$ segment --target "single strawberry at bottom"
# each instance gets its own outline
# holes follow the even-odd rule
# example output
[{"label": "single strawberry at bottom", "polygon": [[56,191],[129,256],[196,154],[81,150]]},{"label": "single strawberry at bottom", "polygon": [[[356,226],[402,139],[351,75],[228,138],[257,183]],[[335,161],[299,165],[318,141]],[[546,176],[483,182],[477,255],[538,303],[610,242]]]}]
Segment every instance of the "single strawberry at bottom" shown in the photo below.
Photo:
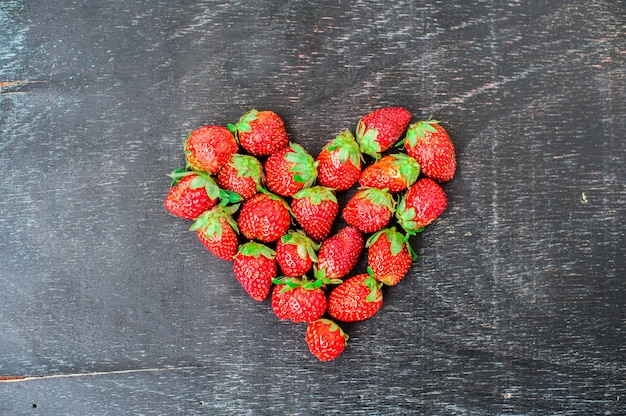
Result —
[{"label": "single strawberry at bottom", "polygon": [[329,294],[327,302],[327,312],[333,318],[340,321],[348,322],[361,321],[369,318],[375,315],[382,306],[383,297],[381,289],[382,283],[378,281],[367,273],[351,277],[338,286]]},{"label": "single strawberry at bottom", "polygon": [[235,276],[247,293],[256,301],[263,301],[269,294],[271,289],[272,281],[277,275],[277,267],[275,259],[275,251],[263,244],[251,241],[241,245],[234,259],[233,269]]},{"label": "single strawberry at bottom", "polygon": [[316,356],[321,361],[330,361],[338,357],[344,350],[349,338],[337,324],[331,320],[327,319],[319,319],[309,324],[306,333],[306,341],[312,354]]}]

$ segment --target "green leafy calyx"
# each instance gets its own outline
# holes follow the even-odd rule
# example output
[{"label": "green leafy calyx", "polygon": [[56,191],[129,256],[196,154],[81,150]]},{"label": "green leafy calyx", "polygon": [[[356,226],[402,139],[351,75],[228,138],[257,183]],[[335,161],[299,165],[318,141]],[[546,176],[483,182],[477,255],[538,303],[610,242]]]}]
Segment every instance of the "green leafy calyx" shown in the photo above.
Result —
[{"label": "green leafy calyx", "polygon": [[403,141],[405,146],[414,147],[416,146],[419,139],[423,139],[429,133],[437,133],[437,130],[434,126],[440,122],[431,118],[425,121],[421,121],[410,126]]},{"label": "green leafy calyx", "polygon": [[296,182],[303,183],[305,187],[311,186],[315,181],[317,177],[317,168],[318,162],[314,160],[312,156],[306,152],[306,151],[301,145],[294,143],[290,143],[291,150],[285,155],[285,159],[293,164],[289,171],[293,173],[293,178]]},{"label": "green leafy calyx", "polygon": [[369,288],[370,292],[366,298],[366,302],[376,302],[382,300],[382,292],[379,290],[382,286],[382,282],[377,281],[375,278],[370,275],[365,278],[361,284]]},{"label": "green leafy calyx", "polygon": [[381,149],[380,144],[377,140],[378,134],[378,130],[374,128],[367,129],[366,125],[361,119],[357,125],[356,138],[359,145],[360,149],[362,153],[367,154],[377,160],[380,156]]},{"label": "green leafy calyx", "polygon": [[240,255],[250,256],[256,258],[263,256],[269,259],[274,259],[276,255],[276,252],[264,244],[252,241],[250,241],[239,246],[237,256]]},{"label": "green leafy calyx", "polygon": [[348,160],[355,166],[359,168],[361,167],[362,155],[358,144],[355,139],[353,134],[348,130],[344,130],[332,141],[326,146],[326,151],[332,152],[339,151],[338,156],[339,161],[343,164]]},{"label": "green leafy calyx", "polygon": [[408,234],[404,235],[396,230],[396,226],[392,227],[386,228],[377,232],[370,236],[366,242],[366,247],[370,247],[382,236],[384,236],[390,246],[390,251],[392,255],[396,255],[401,252],[404,246],[408,246]]},{"label": "green leafy calyx", "polygon": [[214,238],[212,237],[220,238],[222,235],[223,227],[227,225],[231,226],[237,233],[239,232],[236,221],[232,217],[228,209],[218,205],[200,215],[192,224],[189,229],[191,231],[196,231],[200,230],[208,238]]},{"label": "green leafy calyx", "polygon": [[318,205],[325,201],[330,201],[336,203],[338,203],[337,199],[334,192],[332,188],[317,185],[311,187],[302,189],[293,195],[293,199],[308,199],[310,203],[314,205]]},{"label": "green leafy calyx", "polygon": [[387,189],[369,188],[365,188],[358,192],[355,196],[355,198],[359,198],[367,200],[374,204],[378,206],[382,206],[388,209],[389,211],[394,212],[395,205],[395,201],[392,195],[389,193]]},{"label": "green leafy calyx", "polygon": [[296,288],[301,287],[307,290],[312,290],[320,288],[324,285],[323,281],[318,279],[312,281],[308,280],[307,276],[302,276],[302,278],[290,277],[275,278],[271,281],[277,285],[284,285],[280,292],[286,292],[292,290]]},{"label": "green leafy calyx", "polygon": [[[253,108],[240,117],[239,121],[233,126],[237,132],[249,132],[253,129],[250,124],[256,119],[259,111]],[[232,131],[231,126],[230,128],[231,124],[228,129]]]},{"label": "green leafy calyx", "polygon": [[250,155],[234,154],[230,162],[231,166],[236,170],[238,176],[243,177],[248,177],[253,178],[257,185],[261,184],[261,179],[263,175],[263,167],[261,163],[258,159]]},{"label": "green leafy calyx", "polygon": [[327,276],[326,268],[325,267],[319,268],[315,264],[313,267],[314,278],[315,276],[316,280],[320,280],[326,285],[332,284],[333,285],[337,285],[343,283],[343,280],[339,279],[332,279],[328,277]]},{"label": "green leafy calyx", "polygon": [[194,172],[185,168],[180,167],[174,170],[170,173],[171,174],[166,175],[172,179],[171,187],[174,187],[180,180],[186,176],[193,174],[194,174]]},{"label": "green leafy calyx", "polygon": [[396,217],[401,227],[410,235],[414,235],[424,230],[424,227],[418,227],[417,221],[414,221],[416,214],[415,208],[411,207],[407,207],[406,200],[403,196],[398,204],[396,211]]},{"label": "green leafy calyx", "polygon": [[220,205],[224,206],[237,203],[242,200],[241,196],[231,191],[221,189],[212,177],[207,172],[194,171],[190,173],[196,174],[196,177],[192,179],[189,185],[190,189],[197,189],[204,188],[209,198],[213,200],[220,199]]},{"label": "green leafy calyx", "polygon": [[310,258],[313,262],[317,262],[317,252],[320,248],[321,244],[315,242],[302,231],[300,230],[290,230],[281,237],[281,243],[297,246],[297,252],[299,257],[304,260]]},{"label": "green leafy calyx", "polygon": [[213,178],[208,174],[204,172],[195,172],[197,176],[191,181],[190,186],[191,189],[197,189],[204,188],[207,194],[210,198],[214,200],[219,198],[221,190]]},{"label": "green leafy calyx", "polygon": [[399,153],[390,155],[395,159],[393,163],[398,169],[402,177],[408,186],[409,186],[416,182],[420,172],[420,166],[418,162],[412,157],[405,154]]}]

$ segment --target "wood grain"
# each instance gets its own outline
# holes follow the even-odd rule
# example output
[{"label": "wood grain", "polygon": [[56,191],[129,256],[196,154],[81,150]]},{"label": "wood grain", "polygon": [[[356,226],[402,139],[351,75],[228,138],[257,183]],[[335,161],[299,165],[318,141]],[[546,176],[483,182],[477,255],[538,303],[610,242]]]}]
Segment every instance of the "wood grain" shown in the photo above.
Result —
[{"label": "wood grain", "polygon": [[[624,414],[626,394],[624,260],[626,88],[626,15],[623,4],[603,1],[520,1],[436,2],[429,1],[205,2],[10,0],[0,4],[0,166],[5,175],[0,188],[0,414],[301,414],[531,414]],[[227,124],[252,107],[273,109],[285,119],[290,137],[316,155],[326,142],[372,109],[390,105],[404,105],[417,120],[433,115],[450,131],[458,153],[458,173],[446,187],[450,209],[413,242],[420,257],[400,286],[384,289],[385,303],[379,314],[367,322],[344,325],[351,342],[342,356],[330,364],[315,361],[304,342],[305,326],[278,322],[267,303],[251,302],[233,277],[230,264],[213,258],[187,229],[190,223],[170,217],[161,206],[170,183],[165,175],[184,163],[181,144],[189,130],[205,124]],[[354,272],[366,270],[363,258]]]}]

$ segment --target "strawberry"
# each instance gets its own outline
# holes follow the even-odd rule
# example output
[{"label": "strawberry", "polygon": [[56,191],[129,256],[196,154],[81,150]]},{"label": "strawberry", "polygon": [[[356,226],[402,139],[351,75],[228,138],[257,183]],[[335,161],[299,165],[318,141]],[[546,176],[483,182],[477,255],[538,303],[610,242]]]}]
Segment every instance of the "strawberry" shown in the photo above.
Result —
[{"label": "strawberry", "polygon": [[164,202],[164,205],[167,211],[178,217],[189,220],[193,220],[205,211],[210,209],[218,203],[218,198],[220,194],[220,189],[210,176],[195,173],[181,169],[176,169],[169,175],[173,180],[172,185]]},{"label": "strawberry", "polygon": [[353,135],[350,131],[346,130],[340,133],[336,138],[328,142],[323,148],[316,159],[318,163],[318,176],[317,181],[321,185],[333,188],[337,191],[344,191],[349,189],[358,179],[361,173],[362,161],[362,155]]},{"label": "strawberry", "polygon": [[276,244],[276,260],[284,275],[292,277],[305,275],[312,266],[313,262],[317,262],[317,256],[316,251],[320,249],[320,245],[315,243],[302,231],[290,230],[280,238]]},{"label": "strawberry", "polygon": [[366,247],[368,247],[368,272],[379,281],[390,286],[396,285],[407,274],[412,262],[417,256],[411,247],[408,241],[409,235],[404,235],[396,230],[396,226],[390,228],[386,228],[372,235],[366,242]]},{"label": "strawberry", "polygon": [[422,178],[409,188],[399,202],[396,213],[396,217],[398,222],[407,233],[412,234],[422,231],[424,227],[431,223],[440,215],[444,212],[447,206],[447,198],[445,192],[439,184],[430,178]]},{"label": "strawberry", "polygon": [[361,321],[369,318],[375,315],[382,306],[382,283],[378,281],[367,273],[363,273],[349,278],[332,290],[328,297],[327,304],[327,312],[331,317],[340,321],[348,322]]},{"label": "strawberry", "polygon": [[382,189],[387,189],[393,193],[405,190],[416,181],[420,172],[420,167],[416,160],[412,157],[402,153],[398,153],[385,156],[366,168],[361,174],[359,180],[359,184],[363,187],[370,187]]},{"label": "strawberry", "polygon": [[370,233],[378,231],[387,225],[393,215],[395,202],[392,196],[386,189],[369,188],[365,188],[358,191],[346,204],[342,212],[342,216],[347,223],[364,233]]},{"label": "strawberry", "polygon": [[236,140],[232,133],[226,128],[221,126],[203,126],[189,133],[184,143],[184,151],[188,165],[192,170],[203,171],[212,174],[217,174],[220,168],[230,160],[232,155],[236,153],[238,149],[238,145]]},{"label": "strawberry", "polygon": [[293,322],[311,322],[322,317],[326,310],[327,301],[325,291],[321,288],[323,280],[309,281],[304,277],[301,279],[293,277],[274,279],[275,286],[272,292],[272,308],[276,316],[282,320],[290,320]]},{"label": "strawberry", "polygon": [[289,140],[285,128],[284,122],[274,111],[260,111],[253,109],[243,115],[235,125],[229,124],[228,128],[236,135],[239,142],[244,149],[251,154],[257,156],[266,156],[272,154],[289,145]]},{"label": "strawberry", "polygon": [[247,293],[256,301],[263,301],[269,295],[273,279],[277,276],[277,267],[275,259],[275,252],[267,246],[256,242],[250,241],[240,246],[234,259],[233,268],[235,276]]},{"label": "strawberry", "polygon": [[255,195],[243,203],[239,214],[238,221],[240,231],[248,240],[256,240],[266,243],[274,242],[287,232],[291,224],[291,215],[289,207],[281,197],[267,192],[260,192]]},{"label": "strawberry", "polygon": [[406,129],[411,119],[411,115],[409,111],[400,107],[388,107],[375,110],[361,118],[357,125],[356,134],[356,139],[360,147],[361,152],[370,156],[376,159],[380,158],[380,154],[394,145],[400,138]]},{"label": "strawberry", "polygon": [[236,193],[241,196],[241,199],[246,200],[250,198],[257,193],[259,188],[264,184],[264,174],[262,164],[254,156],[238,154],[234,154],[229,162],[220,169],[217,177],[219,186],[223,189],[229,190]]},{"label": "strawberry", "polygon": [[317,176],[317,163],[306,151],[302,146],[291,142],[290,145],[269,156],[265,164],[265,170],[267,189],[281,196],[292,196],[300,190],[304,188],[309,187],[314,183]]},{"label": "strawberry", "polygon": [[319,278],[324,280],[325,283],[332,280],[340,279],[348,274],[354,267],[358,261],[364,245],[364,239],[361,233],[354,227],[348,226],[343,228],[336,234],[323,241],[318,254],[318,262],[315,267],[319,273]]},{"label": "strawberry", "polygon": [[339,207],[336,197],[331,188],[319,186],[311,186],[313,187],[303,189],[292,196],[291,208],[297,222],[312,239],[316,241],[321,241],[328,237],[337,214]]},{"label": "strawberry", "polygon": [[437,120],[430,119],[426,121],[421,121],[410,126],[403,141],[407,154],[415,158],[421,166],[424,175],[439,182],[446,182],[453,178],[456,168],[456,158],[454,146],[448,134]]},{"label": "strawberry", "polygon": [[331,320],[327,319],[319,319],[309,324],[306,333],[306,341],[312,354],[316,356],[321,361],[331,361],[340,355],[344,350],[349,338],[337,324]]},{"label": "strawberry", "polygon": [[208,250],[221,259],[232,261],[238,250],[238,238],[237,234],[238,230],[236,223],[232,218],[231,214],[238,206],[231,206],[227,208],[221,206],[217,206],[201,214],[192,225],[189,231],[196,231],[198,237]]}]

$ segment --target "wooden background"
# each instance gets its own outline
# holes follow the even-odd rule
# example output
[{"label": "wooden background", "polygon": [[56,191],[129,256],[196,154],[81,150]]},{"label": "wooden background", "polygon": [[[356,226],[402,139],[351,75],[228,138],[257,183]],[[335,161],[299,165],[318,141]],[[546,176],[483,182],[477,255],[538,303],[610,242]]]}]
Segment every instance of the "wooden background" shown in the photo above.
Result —
[{"label": "wooden background", "polygon": [[[624,2],[595,0],[553,1],[295,1],[3,0],[0,5],[0,289],[0,415],[243,414],[266,415],[353,414],[376,415],[419,414],[463,415],[626,414],[625,257],[626,8]],[[384,308],[370,321],[343,326],[352,338],[344,354],[332,363],[321,363],[311,356],[304,341],[305,326],[277,321],[269,305],[248,299],[232,274],[231,265],[211,256],[188,229],[188,223],[170,216],[161,205],[170,185],[166,174],[183,163],[182,142],[189,131],[204,124],[227,124],[252,107],[275,110],[285,119],[290,137],[316,155],[325,142],[378,106],[406,106],[417,120],[433,115],[449,129],[458,151],[458,175],[448,184],[449,210],[414,242],[420,257],[402,284],[386,291]]]}]

